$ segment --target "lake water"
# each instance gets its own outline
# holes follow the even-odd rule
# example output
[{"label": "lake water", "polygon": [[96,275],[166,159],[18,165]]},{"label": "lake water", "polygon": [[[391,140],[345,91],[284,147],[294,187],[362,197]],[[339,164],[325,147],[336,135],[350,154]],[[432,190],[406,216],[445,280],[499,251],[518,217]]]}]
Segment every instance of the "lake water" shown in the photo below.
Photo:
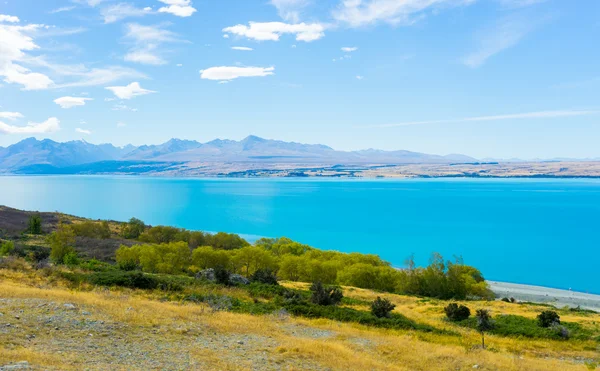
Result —
[{"label": "lake water", "polygon": [[431,252],[439,252],[448,258],[460,254],[466,263],[478,267],[488,279],[600,293],[600,180],[531,180],[460,179],[452,180],[398,180],[210,179],[174,179],[134,177],[59,176],[55,177],[0,177],[0,204],[22,209],[61,212],[93,218],[126,220],[134,216],[154,225],[161,224],[208,231],[228,231],[252,236],[287,237],[319,248],[378,254],[396,266],[402,266],[405,259],[414,252],[417,263],[426,264]]}]

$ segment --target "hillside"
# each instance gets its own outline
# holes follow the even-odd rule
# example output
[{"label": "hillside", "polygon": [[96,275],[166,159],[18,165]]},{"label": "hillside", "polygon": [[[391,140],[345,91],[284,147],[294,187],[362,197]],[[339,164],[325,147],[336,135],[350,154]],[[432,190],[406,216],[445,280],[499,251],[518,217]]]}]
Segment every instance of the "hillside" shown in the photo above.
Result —
[{"label": "hillside", "polygon": [[[600,313],[579,308],[555,308],[549,305],[494,299],[481,273],[475,268],[433,256],[431,265],[398,271],[376,256],[323,251],[286,239],[262,239],[251,245],[236,235],[220,233],[214,235],[162,226],[151,227],[134,218],[128,222],[94,221],[63,214],[29,212],[0,207],[0,369],[89,370],[122,369],[308,370],[577,370],[596,369],[600,339]],[[474,312],[479,309],[490,310],[494,325],[484,333],[486,344],[483,348]],[[466,306],[471,312],[461,319],[449,320],[444,310],[451,302]],[[536,318],[544,311],[552,311],[560,322],[542,328]],[[372,309],[379,297],[389,301],[383,314]]]}]

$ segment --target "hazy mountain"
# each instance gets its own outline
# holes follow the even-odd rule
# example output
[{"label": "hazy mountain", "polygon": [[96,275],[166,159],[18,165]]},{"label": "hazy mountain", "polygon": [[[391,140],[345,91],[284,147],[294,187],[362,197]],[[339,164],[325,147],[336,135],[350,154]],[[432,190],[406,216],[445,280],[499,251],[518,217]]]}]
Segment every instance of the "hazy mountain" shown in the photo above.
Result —
[{"label": "hazy mountain", "polygon": [[99,162],[122,161],[187,162],[223,162],[286,163],[353,164],[388,164],[473,162],[478,160],[467,156],[454,154],[445,156],[433,155],[407,151],[385,151],[372,149],[348,152],[335,150],[328,146],[317,144],[306,144],[266,139],[250,136],[240,141],[218,139],[203,144],[196,141],[173,139],[159,145],[152,145],[116,147],[111,144],[94,145],[83,141],[73,141],[61,143],[47,139],[41,140],[30,138],[5,148],[0,148],[0,172],[15,172],[22,168],[32,169],[63,168]]},{"label": "hazy mountain", "polygon": [[40,141],[34,138],[29,138],[6,148],[0,149],[0,169],[9,170],[35,164],[47,164],[58,167],[68,166],[99,161],[120,159],[123,154],[120,149],[109,144],[96,145],[88,143],[84,141],[73,141],[61,143],[46,139]]},{"label": "hazy mountain", "polygon": [[159,145],[144,145],[133,149],[124,155],[122,159],[135,160],[145,160],[154,159],[166,155],[187,151],[202,146],[200,142],[176,139],[172,139],[167,142]]}]

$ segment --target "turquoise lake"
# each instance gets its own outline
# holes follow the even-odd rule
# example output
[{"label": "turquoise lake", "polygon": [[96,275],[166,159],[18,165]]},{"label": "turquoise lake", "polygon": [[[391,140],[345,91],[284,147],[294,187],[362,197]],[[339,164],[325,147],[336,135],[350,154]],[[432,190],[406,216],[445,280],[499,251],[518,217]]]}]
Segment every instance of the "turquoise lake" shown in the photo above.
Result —
[{"label": "turquoise lake", "polygon": [[440,252],[448,259],[460,254],[466,263],[478,267],[488,279],[600,293],[600,180],[565,179],[561,180],[515,179],[397,180],[229,179],[180,179],[102,176],[10,177],[0,177],[0,204],[27,210],[56,211],[92,218],[126,220],[134,216],[154,225],[161,224],[208,231],[223,231],[239,233],[249,238],[286,236],[318,248],[378,254],[400,268],[408,256],[414,253],[417,264],[426,264],[432,252]]}]

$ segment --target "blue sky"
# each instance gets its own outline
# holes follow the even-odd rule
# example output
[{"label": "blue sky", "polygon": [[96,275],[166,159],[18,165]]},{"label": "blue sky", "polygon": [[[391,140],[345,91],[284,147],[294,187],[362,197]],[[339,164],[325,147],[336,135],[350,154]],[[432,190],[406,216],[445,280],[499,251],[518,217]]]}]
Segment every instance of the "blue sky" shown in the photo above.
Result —
[{"label": "blue sky", "polygon": [[93,143],[138,144],[162,143],[172,137],[208,141],[217,138],[240,139],[250,134],[269,138],[310,143],[323,143],[342,150],[371,148],[402,149],[439,154],[462,153],[478,157],[525,158],[600,157],[600,1],[592,0],[231,0],[0,0],[0,147],[31,136],[62,141],[82,139]]}]

